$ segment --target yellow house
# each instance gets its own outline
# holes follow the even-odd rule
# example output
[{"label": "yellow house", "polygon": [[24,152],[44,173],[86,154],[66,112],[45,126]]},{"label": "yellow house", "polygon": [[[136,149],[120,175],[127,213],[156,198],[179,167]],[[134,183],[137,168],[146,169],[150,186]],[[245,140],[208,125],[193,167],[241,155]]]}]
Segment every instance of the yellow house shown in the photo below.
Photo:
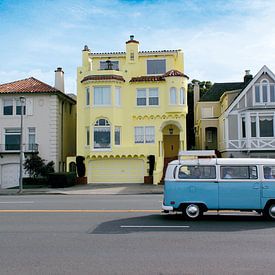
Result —
[{"label": "yellow house", "polygon": [[154,184],[159,183],[162,178],[165,161],[177,156],[179,150],[185,150],[186,146],[187,84],[188,77],[184,73],[183,53],[181,50],[139,51],[139,42],[135,40],[134,36],[130,36],[130,40],[126,42],[126,52],[92,53],[86,45],[82,52],[82,63],[77,72],[77,155],[85,157],[86,175],[89,183],[142,183],[150,174]]}]

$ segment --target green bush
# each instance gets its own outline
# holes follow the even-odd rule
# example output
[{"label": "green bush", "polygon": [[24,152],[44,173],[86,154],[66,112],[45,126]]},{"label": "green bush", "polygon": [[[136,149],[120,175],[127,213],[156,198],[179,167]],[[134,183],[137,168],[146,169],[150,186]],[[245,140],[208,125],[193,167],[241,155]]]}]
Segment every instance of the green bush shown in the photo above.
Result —
[{"label": "green bush", "polygon": [[52,173],[48,174],[48,181],[49,185],[53,188],[62,188],[67,187],[74,186],[76,182],[76,174],[72,172],[65,172],[61,173]]}]

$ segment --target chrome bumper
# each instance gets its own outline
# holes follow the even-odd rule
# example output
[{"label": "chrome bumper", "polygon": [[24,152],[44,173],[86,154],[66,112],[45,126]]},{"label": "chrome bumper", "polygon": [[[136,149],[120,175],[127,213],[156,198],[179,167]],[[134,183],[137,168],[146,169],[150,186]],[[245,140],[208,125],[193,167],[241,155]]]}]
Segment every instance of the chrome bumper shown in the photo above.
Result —
[{"label": "chrome bumper", "polygon": [[162,205],[162,210],[167,213],[168,212],[173,211],[173,207],[171,206],[167,206],[163,204]]}]

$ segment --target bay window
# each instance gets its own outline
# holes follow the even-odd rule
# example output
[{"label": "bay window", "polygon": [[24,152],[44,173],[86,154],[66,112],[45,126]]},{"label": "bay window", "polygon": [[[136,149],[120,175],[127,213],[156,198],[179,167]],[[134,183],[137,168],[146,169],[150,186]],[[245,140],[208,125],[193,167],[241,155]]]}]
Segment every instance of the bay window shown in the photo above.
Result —
[{"label": "bay window", "polygon": [[94,105],[97,106],[106,106],[111,105],[111,87],[109,86],[98,86],[94,87]]},{"label": "bay window", "polygon": [[109,123],[108,120],[104,119],[98,119],[94,125],[94,149],[107,149],[111,148],[111,128]]}]

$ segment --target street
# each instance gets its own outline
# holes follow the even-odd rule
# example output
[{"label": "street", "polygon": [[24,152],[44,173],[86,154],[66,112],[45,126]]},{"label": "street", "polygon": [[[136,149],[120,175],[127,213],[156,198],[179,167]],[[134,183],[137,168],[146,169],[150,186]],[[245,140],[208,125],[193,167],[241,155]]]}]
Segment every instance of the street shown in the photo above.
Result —
[{"label": "street", "polygon": [[261,216],[251,213],[218,213],[213,212],[206,215],[199,221],[187,221],[182,219],[180,215],[167,216],[160,213],[162,197],[161,195],[26,195],[20,196],[0,196],[0,236],[1,250],[0,254],[1,274],[180,274],[274,274],[275,266],[275,223],[264,220]]}]

